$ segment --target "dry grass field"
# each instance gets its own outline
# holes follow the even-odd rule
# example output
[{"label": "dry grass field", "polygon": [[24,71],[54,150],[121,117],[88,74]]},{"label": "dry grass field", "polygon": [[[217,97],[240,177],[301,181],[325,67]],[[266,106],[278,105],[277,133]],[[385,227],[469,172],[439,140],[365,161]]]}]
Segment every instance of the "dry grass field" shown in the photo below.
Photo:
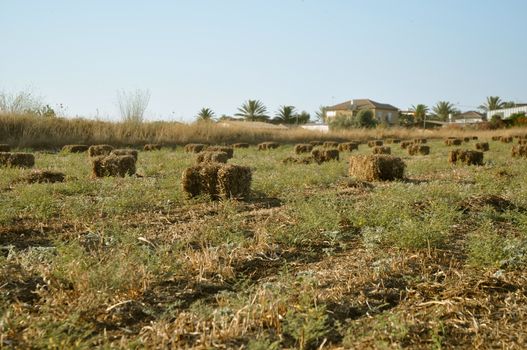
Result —
[{"label": "dry grass field", "polygon": [[[64,182],[43,183],[27,181],[33,169],[0,167],[0,348],[223,348],[227,349],[450,348],[525,348],[527,339],[527,158],[511,157],[512,144],[493,141],[491,136],[513,132],[471,132],[479,137],[457,146],[446,146],[443,137],[464,135],[459,131],[426,132],[375,130],[364,133],[331,135],[307,134],[243,135],[201,132],[201,139],[180,135],[170,143],[171,133],[155,138],[145,135],[126,143],[126,132],[118,139],[91,136],[84,139],[44,139],[36,133],[17,139],[18,151],[32,152],[36,159],[34,168],[65,173]],[[373,150],[364,143],[351,152],[340,152],[340,160],[308,164],[282,163],[285,158],[295,156],[294,144],[322,139],[357,140],[390,138],[410,139],[428,137],[429,155],[411,155],[398,144],[389,144],[392,154],[407,163],[403,180],[362,182],[347,174],[350,155],[371,155]],[[139,142],[171,145],[198,142],[222,144],[228,142],[250,142],[250,148],[237,148],[228,163],[252,168],[251,196],[244,200],[211,200],[206,195],[190,199],[182,192],[182,171],[195,164],[196,154],[184,152],[181,146],[145,152]],[[87,153],[39,152],[26,147],[61,146],[66,143],[96,143],[135,145],[139,151],[135,176],[92,178]],[[486,141],[491,146],[480,166],[448,163],[449,151],[455,148],[476,149],[475,143]],[[262,141],[290,141],[276,149],[258,151],[255,144]],[[7,138],[5,122],[2,143],[15,143]]]}]

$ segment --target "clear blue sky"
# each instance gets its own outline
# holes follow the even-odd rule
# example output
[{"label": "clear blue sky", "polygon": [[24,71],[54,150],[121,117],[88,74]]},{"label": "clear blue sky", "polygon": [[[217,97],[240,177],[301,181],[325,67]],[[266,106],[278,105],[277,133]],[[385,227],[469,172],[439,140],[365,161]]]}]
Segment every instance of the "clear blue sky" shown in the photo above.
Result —
[{"label": "clear blue sky", "polygon": [[320,105],[330,105],[354,98],[369,98],[405,109],[413,104],[424,103],[430,106],[441,100],[451,101],[463,110],[481,104],[487,95],[498,95],[507,100],[527,102],[527,0],[377,0],[366,1],[344,0],[176,0],[172,1],[94,0],[0,0],[0,91],[33,90],[52,105],[64,103],[70,115],[95,116],[117,118],[116,95],[118,90],[149,89],[152,95],[148,111],[148,119],[192,120],[201,107],[211,107],[218,115],[235,113],[238,106],[247,99],[261,99],[272,113],[281,105],[292,105],[312,113]]}]

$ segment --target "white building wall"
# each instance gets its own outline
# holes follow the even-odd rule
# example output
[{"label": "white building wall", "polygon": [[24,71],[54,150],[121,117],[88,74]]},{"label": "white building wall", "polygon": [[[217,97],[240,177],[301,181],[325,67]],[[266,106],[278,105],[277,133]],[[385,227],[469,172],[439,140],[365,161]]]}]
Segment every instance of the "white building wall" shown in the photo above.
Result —
[{"label": "white building wall", "polygon": [[523,106],[521,107],[516,107],[503,109],[488,111],[487,114],[487,119],[490,120],[494,115],[498,115],[502,116],[503,120],[508,118],[512,115],[518,113],[522,113],[522,112],[527,114],[527,106]]}]

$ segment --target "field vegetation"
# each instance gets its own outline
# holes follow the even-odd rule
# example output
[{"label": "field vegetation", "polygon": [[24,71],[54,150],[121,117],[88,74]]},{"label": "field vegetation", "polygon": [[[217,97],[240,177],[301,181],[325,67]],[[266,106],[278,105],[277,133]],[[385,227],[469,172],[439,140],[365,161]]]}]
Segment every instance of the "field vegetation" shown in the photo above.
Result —
[{"label": "field vegetation", "polygon": [[[34,153],[35,168],[65,173],[64,183],[27,183],[32,169],[0,167],[0,348],[220,348],[253,349],[392,348],[523,348],[527,342],[527,164],[524,157],[511,158],[511,144],[492,140],[492,136],[527,134],[525,129],[493,131],[374,129],[322,134],[302,130],[276,131],[219,128],[211,124],[143,123],[129,124],[10,115],[0,117],[0,143],[12,144],[13,150]],[[182,172],[196,163],[196,154],[185,152],[181,146],[189,142],[214,144],[251,143],[250,148],[235,148],[229,163],[252,168],[251,195],[244,200],[212,200],[205,195],[189,199],[182,189]],[[363,182],[349,175],[349,156],[373,154],[365,140],[409,140],[427,138],[428,155],[411,155],[397,143],[388,144],[392,154],[407,163],[403,180]],[[139,150],[136,176],[92,178],[87,153],[47,152],[71,143],[128,146]],[[307,164],[283,163],[286,158],[295,155],[294,144],[313,140],[362,141],[357,150],[340,152],[339,160]],[[475,142],[490,142],[481,166],[448,163],[449,151],[457,147],[475,150]],[[446,146],[443,137],[478,136],[458,146]],[[264,141],[280,142],[280,148],[258,151],[255,145]],[[163,144],[161,150],[142,151],[144,143]]]}]

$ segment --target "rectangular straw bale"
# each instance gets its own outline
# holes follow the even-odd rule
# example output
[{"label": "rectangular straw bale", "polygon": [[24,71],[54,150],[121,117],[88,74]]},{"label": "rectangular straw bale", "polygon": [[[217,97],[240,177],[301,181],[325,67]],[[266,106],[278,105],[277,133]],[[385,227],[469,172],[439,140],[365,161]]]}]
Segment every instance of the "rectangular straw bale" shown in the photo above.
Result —
[{"label": "rectangular straw bale", "polygon": [[285,164],[310,164],[314,162],[315,162],[315,160],[312,156],[302,157],[291,157],[291,156],[282,160],[282,163]]},{"label": "rectangular straw bale", "polygon": [[310,152],[313,150],[313,145],[309,144],[296,144],[294,147],[295,154],[309,153]]},{"label": "rectangular straw bale", "polygon": [[0,152],[0,166],[7,167],[13,167],[28,168],[33,167],[35,163],[35,159],[33,154],[27,153],[20,153]]},{"label": "rectangular straw bale", "polygon": [[350,157],[349,170],[349,175],[361,181],[389,181],[397,179],[402,179],[404,176],[405,164],[401,158],[387,155],[358,155]]},{"label": "rectangular straw bale", "polygon": [[89,147],[88,152],[89,157],[105,156],[109,155],[114,148],[114,147],[110,145],[103,144],[101,145],[93,145]]},{"label": "rectangular straw bale", "polygon": [[187,153],[198,153],[204,150],[206,146],[205,144],[195,143],[189,143],[191,144],[186,144],[184,147],[184,151]]},{"label": "rectangular straw bale", "polygon": [[61,172],[46,170],[35,170],[23,178],[22,181],[30,184],[35,183],[50,183],[63,182],[65,178],[65,174]]},{"label": "rectangular straw bale", "polygon": [[162,149],[162,145],[158,144],[145,144],[143,148],[144,151],[155,151],[160,150]]},{"label": "rectangular straw bale", "polygon": [[11,150],[10,145],[6,144],[0,144],[0,152],[10,152]]},{"label": "rectangular straw bale", "polygon": [[264,150],[269,150],[278,148],[280,145],[279,143],[275,142],[263,142],[259,144],[258,145],[258,149],[259,151]]},{"label": "rectangular straw bale", "polygon": [[449,146],[460,145],[461,145],[463,141],[461,139],[455,138],[448,138],[444,140],[445,145]]},{"label": "rectangular straw bale", "polygon": [[409,155],[428,155],[430,152],[430,146],[418,144],[411,144],[407,149]]},{"label": "rectangular straw bale", "polygon": [[467,165],[483,165],[483,152],[479,151],[471,150],[460,149],[456,149],[449,152],[448,161],[453,164],[457,163],[461,163]]},{"label": "rectangular straw bale", "polygon": [[489,143],[487,142],[479,142],[475,144],[476,149],[482,151],[489,151]]},{"label": "rectangular straw bale", "polygon": [[335,141],[326,141],[323,143],[323,147],[327,149],[334,148],[338,148],[339,143]]},{"label": "rectangular straw bale", "polygon": [[513,145],[511,152],[512,157],[527,157],[527,145]]},{"label": "rectangular straw bale", "polygon": [[427,139],[425,138],[417,138],[413,140],[413,143],[416,144],[425,144],[427,143]]},{"label": "rectangular straw bale", "polygon": [[138,156],[138,151],[133,149],[113,149],[110,154],[121,156],[127,155],[132,156],[137,162]]},{"label": "rectangular straw bale", "polygon": [[492,136],[491,139],[493,141],[499,141],[501,137],[502,136],[494,135],[496,136]]},{"label": "rectangular straw bale", "polygon": [[407,141],[401,141],[400,146],[402,149],[406,149],[411,145],[414,143],[411,141],[405,140]]},{"label": "rectangular straw bale", "polygon": [[110,154],[112,155],[94,157],[92,160],[92,173],[94,177],[103,177],[107,176],[118,177],[116,176],[123,177],[127,175],[131,176],[136,173],[136,161],[134,157],[129,155],[120,155]]},{"label": "rectangular straw bale", "polygon": [[396,144],[401,143],[401,140],[399,139],[387,139],[386,142],[388,144]]},{"label": "rectangular straw bale", "polygon": [[206,148],[206,151],[211,152],[222,152],[226,153],[229,159],[233,158],[234,150],[232,147],[228,146],[210,146]]},{"label": "rectangular straw bale", "polygon": [[472,140],[478,140],[478,136],[472,136]]},{"label": "rectangular straw bale", "polygon": [[196,161],[198,164],[201,163],[227,163],[227,162],[229,158],[228,154],[226,152],[204,151],[205,152],[200,152],[197,156]]},{"label": "rectangular straw bale", "polygon": [[368,147],[373,148],[371,147],[382,146],[384,144],[383,141],[384,140],[371,140],[369,141],[368,142]]},{"label": "rectangular straw bale", "polygon": [[89,146],[87,145],[77,144],[73,144],[71,145],[66,145],[62,147],[62,152],[69,153],[81,153],[86,152],[89,148]]},{"label": "rectangular straw bale", "polygon": [[312,140],[314,141],[309,141],[310,144],[314,146],[321,146],[323,145],[323,141],[317,140]]},{"label": "rectangular straw bale", "polygon": [[375,146],[377,147],[373,147],[372,152],[373,150],[373,154],[391,154],[391,148],[388,146]]},{"label": "rectangular straw bale", "polygon": [[356,142],[345,142],[339,144],[338,149],[340,151],[346,151],[350,152],[354,150],[358,150],[358,148],[359,144]]},{"label": "rectangular straw bale", "polygon": [[513,138],[510,136],[503,136],[499,138],[502,143],[509,143],[513,142]]},{"label": "rectangular straw bale", "polygon": [[316,149],[311,152],[312,156],[315,161],[320,164],[320,163],[327,162],[333,160],[339,160],[339,151],[336,149]]},{"label": "rectangular straw bale", "polygon": [[249,148],[250,145],[247,143],[235,143],[231,146],[234,148]]},{"label": "rectangular straw bale", "polygon": [[527,145],[527,139],[518,139],[518,144],[521,145]]},{"label": "rectangular straw bale", "polygon": [[231,198],[242,199],[246,198],[250,195],[250,191],[252,179],[252,173],[250,167],[228,164],[223,166],[219,169],[217,174],[218,178],[219,194],[224,198]]}]

